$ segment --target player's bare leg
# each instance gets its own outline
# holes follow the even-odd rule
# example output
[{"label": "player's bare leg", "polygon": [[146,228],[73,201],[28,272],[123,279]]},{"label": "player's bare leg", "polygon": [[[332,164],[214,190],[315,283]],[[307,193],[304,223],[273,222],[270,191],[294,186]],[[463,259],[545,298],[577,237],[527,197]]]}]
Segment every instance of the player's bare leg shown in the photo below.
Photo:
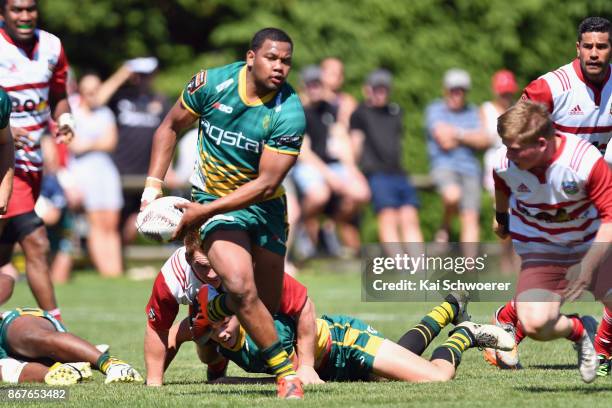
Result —
[{"label": "player's bare leg", "polygon": [[[560,310],[561,302],[552,300],[540,302],[520,302],[521,296],[519,295],[516,304],[517,313],[525,334],[535,340],[544,341],[567,337],[571,332],[573,326],[571,320],[566,316],[560,314]],[[527,295],[530,290],[523,293]],[[558,295],[551,294],[553,297]]]},{"label": "player's bare leg", "polygon": [[30,315],[20,315],[9,325],[6,336],[6,342],[12,351],[25,357],[33,359],[48,358],[58,362],[66,363],[77,362],[85,362],[98,369],[107,375],[106,383],[115,382],[138,382],[143,381],[139,373],[123,361],[111,357],[106,353],[102,353],[92,344],[70,333],[57,331],[54,325],[48,319]]},{"label": "player's bare leg", "polygon": [[[217,231],[204,241],[208,258],[212,267],[221,278],[228,295],[227,300],[227,307],[236,314],[245,329],[261,349],[267,348],[278,340],[273,321],[270,313],[260,298],[256,287],[251,250],[250,240],[247,234],[241,231]],[[270,296],[270,302],[277,306],[280,300],[280,291],[278,291],[278,300]]]},{"label": "player's bare leg", "polygon": [[525,302],[520,299],[533,299],[535,295],[540,300],[543,292],[547,292],[540,289],[533,289],[521,293],[517,298],[516,307],[518,318],[526,335],[536,340],[545,341],[560,338],[566,338],[574,342],[574,347],[578,354],[579,371],[583,380],[588,383],[595,379],[597,370],[599,364],[593,343],[597,324],[591,316],[585,316],[581,318],[577,316],[567,316],[560,313],[560,296],[548,291],[548,301],[534,302]]},{"label": "player's bare leg", "polygon": [[384,340],[375,357],[373,367],[374,373],[380,377],[402,381],[413,382],[424,382],[447,381],[453,378],[456,372],[454,365],[447,361],[441,360],[429,361],[389,340]]},{"label": "player's bare leg", "polygon": [[50,275],[48,262],[49,244],[47,237],[45,228],[41,226],[26,236],[19,242],[24,252],[26,261],[26,276],[33,295],[36,300],[39,307],[47,311],[51,311],[57,308],[57,305]]},{"label": "player's bare leg", "polygon": [[7,341],[11,349],[15,352],[25,357],[32,358],[50,358],[56,361],[67,362],[74,362],[83,361],[95,364],[102,353],[96,349],[93,345],[69,333],[58,332],[52,323],[46,319],[34,316],[24,315],[15,319],[9,327],[7,333]]},{"label": "player's bare leg", "polygon": [[[267,366],[276,377],[278,389],[278,396],[282,398],[303,398],[302,387],[287,353],[280,344],[271,314],[259,297],[255,281],[251,251],[250,239],[245,231],[224,231],[214,231],[204,242],[205,250],[209,259],[211,266],[221,278],[227,293],[218,296],[209,302],[206,311],[209,317],[213,320],[219,321],[233,312],[237,315],[242,325],[260,349]],[[272,286],[271,294],[267,294],[268,302],[273,306],[279,304],[281,291],[277,289],[278,294],[273,292],[279,283],[282,288],[282,274],[284,258],[278,254],[278,267],[275,262],[271,265],[271,271],[265,274],[272,279],[279,274],[280,282]],[[254,251],[261,259],[261,251]]]},{"label": "player's bare leg", "polygon": [[284,261],[283,257],[264,248],[257,246],[252,246],[252,253],[254,264],[254,274],[256,287],[260,298],[264,304],[271,313],[275,313],[278,309],[282,293],[284,274]]}]

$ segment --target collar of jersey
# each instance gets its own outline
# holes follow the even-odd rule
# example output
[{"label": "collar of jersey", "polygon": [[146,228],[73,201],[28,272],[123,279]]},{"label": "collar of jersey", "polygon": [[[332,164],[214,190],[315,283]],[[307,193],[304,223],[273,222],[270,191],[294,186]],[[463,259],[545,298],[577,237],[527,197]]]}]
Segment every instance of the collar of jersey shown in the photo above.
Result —
[{"label": "collar of jersey", "polygon": [[267,94],[263,97],[250,102],[249,101],[246,94],[246,72],[247,68],[246,63],[239,73],[238,88],[239,94],[242,101],[245,105],[250,107],[257,106],[264,104],[270,101],[275,95],[278,91],[273,91]]},{"label": "collar of jersey", "polygon": [[610,78],[612,69],[610,67],[610,63],[608,65],[605,78],[601,85],[598,85],[591,82],[583,75],[582,69],[580,63],[580,61],[577,57],[572,63],[575,72],[579,79],[595,92],[600,92],[606,84]]}]

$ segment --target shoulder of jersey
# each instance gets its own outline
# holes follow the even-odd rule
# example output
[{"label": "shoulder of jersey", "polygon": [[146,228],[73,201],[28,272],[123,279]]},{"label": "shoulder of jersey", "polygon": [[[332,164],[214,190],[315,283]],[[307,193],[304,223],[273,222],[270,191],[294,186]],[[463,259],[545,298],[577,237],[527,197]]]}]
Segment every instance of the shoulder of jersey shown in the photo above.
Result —
[{"label": "shoulder of jersey", "polygon": [[587,141],[574,135],[565,135],[566,140],[563,155],[563,164],[577,173],[582,174],[587,177],[590,173],[593,167],[598,160],[603,157],[597,148]]},{"label": "shoulder of jersey", "polygon": [[495,152],[493,160],[493,168],[496,173],[501,173],[507,171],[510,166],[510,162],[507,156],[507,149],[505,145],[501,145]]},{"label": "shoulder of jersey", "polygon": [[545,74],[539,77],[540,79],[544,79],[547,83],[553,93],[566,92],[572,89],[572,81],[571,79],[574,75],[572,63],[569,63]]},{"label": "shoulder of jersey", "polygon": [[207,69],[203,69],[197,72],[192,78],[187,87],[188,91],[192,94],[201,88],[205,87],[208,89],[214,88],[214,93],[219,93],[229,88],[237,82],[238,78],[237,74],[244,64],[244,63],[237,62],[231,64]]}]

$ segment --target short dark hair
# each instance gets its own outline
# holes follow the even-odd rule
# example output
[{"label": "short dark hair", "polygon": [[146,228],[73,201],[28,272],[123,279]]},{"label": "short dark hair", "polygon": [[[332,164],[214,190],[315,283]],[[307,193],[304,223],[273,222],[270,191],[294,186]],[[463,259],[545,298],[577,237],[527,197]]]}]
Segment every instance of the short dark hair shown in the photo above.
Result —
[{"label": "short dark hair", "polygon": [[256,32],[253,37],[250,44],[250,50],[255,51],[262,47],[263,43],[267,40],[285,42],[289,43],[293,50],[293,43],[291,39],[287,33],[277,28],[271,27],[267,27]]},{"label": "short dark hair", "polygon": [[582,34],[591,32],[595,32],[608,33],[610,41],[612,41],[612,34],[611,25],[610,21],[605,18],[596,16],[592,16],[584,19],[580,24],[578,28],[577,37],[579,43],[582,39]]}]

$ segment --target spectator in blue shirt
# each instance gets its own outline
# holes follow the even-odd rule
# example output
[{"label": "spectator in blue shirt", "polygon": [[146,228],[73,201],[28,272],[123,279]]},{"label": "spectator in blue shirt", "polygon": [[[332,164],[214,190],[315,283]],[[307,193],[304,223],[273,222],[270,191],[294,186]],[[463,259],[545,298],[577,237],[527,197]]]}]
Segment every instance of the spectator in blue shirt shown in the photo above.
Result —
[{"label": "spectator in blue shirt", "polygon": [[446,71],[443,82],[444,96],[442,100],[435,101],[426,108],[426,120],[427,142],[431,168],[431,176],[442,198],[444,209],[442,224],[434,239],[439,242],[448,242],[450,222],[458,212],[461,222],[460,242],[479,242],[479,215],[481,195],[481,171],[479,162],[475,155],[476,150],[486,149],[490,143],[490,139],[482,128],[478,107],[467,103],[466,97],[471,85],[471,79],[466,71],[457,68]]}]

